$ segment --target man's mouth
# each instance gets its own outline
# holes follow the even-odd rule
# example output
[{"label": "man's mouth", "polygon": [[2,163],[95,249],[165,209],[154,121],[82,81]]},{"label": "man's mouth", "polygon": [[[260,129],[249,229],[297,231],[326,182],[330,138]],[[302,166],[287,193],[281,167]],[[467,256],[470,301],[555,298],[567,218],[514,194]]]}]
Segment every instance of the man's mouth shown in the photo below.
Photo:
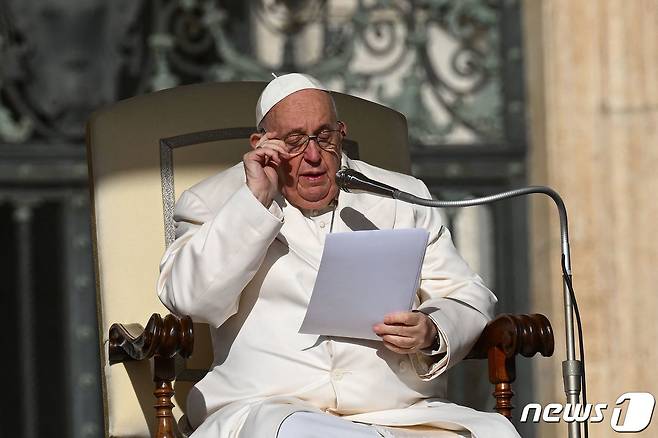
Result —
[{"label": "man's mouth", "polygon": [[301,177],[311,183],[320,181],[321,180],[326,176],[326,172],[322,171],[324,172],[308,172],[301,174]]}]

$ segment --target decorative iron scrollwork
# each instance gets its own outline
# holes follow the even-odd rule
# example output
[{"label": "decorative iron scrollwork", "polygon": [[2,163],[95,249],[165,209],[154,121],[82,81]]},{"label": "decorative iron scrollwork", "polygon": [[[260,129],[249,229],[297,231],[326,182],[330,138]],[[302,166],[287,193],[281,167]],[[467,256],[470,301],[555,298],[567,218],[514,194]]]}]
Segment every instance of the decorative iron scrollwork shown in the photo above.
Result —
[{"label": "decorative iron scrollwork", "polygon": [[[466,137],[469,143],[501,141],[504,134],[501,111],[503,98],[501,89],[498,27],[501,7],[499,1],[455,0],[395,1],[391,0],[367,1],[363,0],[343,1],[318,0],[300,1],[252,0],[239,4],[211,0],[159,1],[158,17],[153,20],[158,35],[169,35],[166,64],[163,57],[163,44],[150,46],[155,67],[150,80],[152,90],[181,81],[250,79],[269,80],[271,72],[304,71],[316,76],[340,90],[370,97],[398,109],[408,117],[414,143],[429,145],[457,142]],[[280,53],[275,63],[258,55],[258,45],[269,44]],[[318,39],[314,53],[300,53],[299,42],[312,38]],[[255,29],[263,27],[278,43],[255,37]]]},{"label": "decorative iron scrollwork", "polygon": [[0,136],[4,142],[21,142],[34,136],[56,141],[80,141],[88,112],[106,103],[133,95],[193,82],[235,80],[270,80],[270,72],[304,71],[319,77],[335,89],[371,98],[398,109],[407,116],[414,145],[427,146],[451,143],[490,143],[504,141],[500,48],[500,16],[504,1],[500,0],[246,0],[144,0],[90,1],[83,8],[35,0],[9,0],[0,7],[5,24],[0,38],[0,54],[3,60],[0,70]]}]

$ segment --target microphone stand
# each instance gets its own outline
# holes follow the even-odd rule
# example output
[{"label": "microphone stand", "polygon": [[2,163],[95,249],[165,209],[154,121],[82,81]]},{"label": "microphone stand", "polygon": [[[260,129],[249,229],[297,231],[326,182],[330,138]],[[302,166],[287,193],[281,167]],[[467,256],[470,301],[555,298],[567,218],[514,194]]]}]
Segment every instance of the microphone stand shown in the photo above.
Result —
[{"label": "microphone stand", "polygon": [[[571,280],[572,276],[568,232],[568,225],[566,208],[562,199],[556,191],[548,187],[542,186],[530,186],[482,197],[466,200],[448,201],[425,199],[393,188],[393,198],[410,203],[431,207],[447,208],[454,207],[465,207],[481,205],[525,195],[539,193],[549,196],[555,203],[559,212],[563,277],[563,286],[565,321],[566,337],[566,349],[567,359],[562,362],[562,372],[565,392],[568,403],[574,408],[579,403],[583,373],[583,365],[581,361],[576,359],[574,332],[574,299],[572,295]],[[574,421],[568,424],[568,438],[581,438],[580,422]]]}]

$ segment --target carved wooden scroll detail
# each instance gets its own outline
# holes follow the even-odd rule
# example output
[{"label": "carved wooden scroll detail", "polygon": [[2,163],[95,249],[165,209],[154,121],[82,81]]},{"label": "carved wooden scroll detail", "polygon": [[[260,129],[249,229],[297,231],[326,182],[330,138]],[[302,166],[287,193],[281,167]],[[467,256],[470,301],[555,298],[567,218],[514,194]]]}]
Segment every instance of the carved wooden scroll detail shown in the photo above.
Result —
[{"label": "carved wooden scroll detail", "polygon": [[192,353],[194,345],[193,324],[190,316],[180,317],[168,313],[163,319],[159,314],[153,314],[144,328],[137,324],[124,325],[116,323],[111,326],[109,332],[109,363],[112,364],[151,359],[154,360],[155,403],[156,427],[155,438],[176,438],[180,436],[172,411],[174,406],[172,399],[175,393],[172,386],[172,381],[176,378],[175,363],[174,357],[178,354],[184,358],[188,358]]},{"label": "carved wooden scroll detail", "polygon": [[548,319],[542,314],[522,315],[501,314],[487,324],[482,334],[467,357],[469,359],[488,359],[489,379],[494,386],[493,395],[496,401],[495,410],[509,419],[512,417],[512,398],[514,394],[511,384],[515,379],[515,357],[520,354],[525,357],[531,357],[538,353],[549,358],[554,352],[554,339],[552,327]]}]

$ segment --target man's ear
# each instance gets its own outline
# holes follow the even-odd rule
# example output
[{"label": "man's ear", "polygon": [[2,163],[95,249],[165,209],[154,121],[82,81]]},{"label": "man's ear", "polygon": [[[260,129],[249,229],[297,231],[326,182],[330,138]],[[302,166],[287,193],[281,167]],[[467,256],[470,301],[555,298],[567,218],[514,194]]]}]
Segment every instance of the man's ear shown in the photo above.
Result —
[{"label": "man's ear", "polygon": [[252,133],[249,138],[252,149],[256,149],[256,147],[258,143],[264,134],[265,133]]},{"label": "man's ear", "polygon": [[345,122],[341,121],[338,122],[339,126],[340,132],[343,137],[346,137],[347,135],[347,125]]}]

